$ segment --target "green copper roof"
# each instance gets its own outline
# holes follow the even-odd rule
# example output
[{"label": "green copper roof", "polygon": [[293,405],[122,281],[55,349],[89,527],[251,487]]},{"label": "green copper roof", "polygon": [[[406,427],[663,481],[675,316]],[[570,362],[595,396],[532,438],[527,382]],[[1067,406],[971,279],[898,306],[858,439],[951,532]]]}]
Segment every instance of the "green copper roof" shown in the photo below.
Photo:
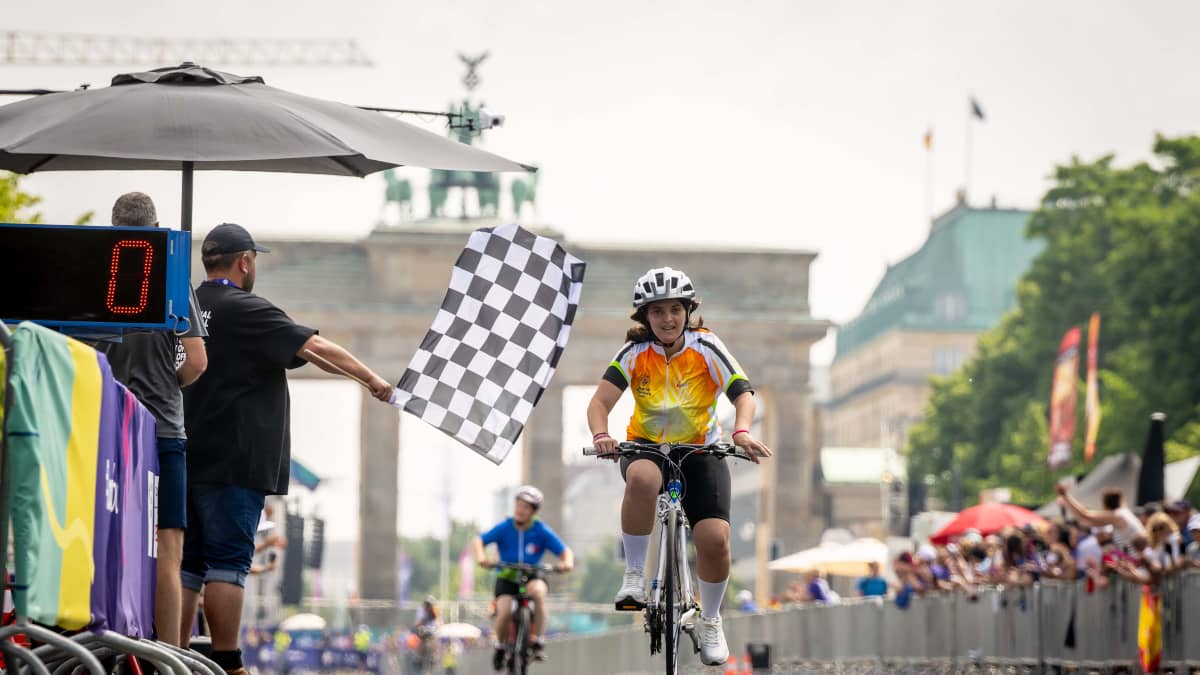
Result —
[{"label": "green copper roof", "polygon": [[860,315],[838,329],[836,359],[892,330],[983,331],[998,323],[1002,315],[1014,307],[1016,283],[1042,248],[1042,242],[1025,239],[1024,230],[1030,212],[1010,209],[976,209],[960,204],[934,221],[928,238],[919,250],[888,269]]}]

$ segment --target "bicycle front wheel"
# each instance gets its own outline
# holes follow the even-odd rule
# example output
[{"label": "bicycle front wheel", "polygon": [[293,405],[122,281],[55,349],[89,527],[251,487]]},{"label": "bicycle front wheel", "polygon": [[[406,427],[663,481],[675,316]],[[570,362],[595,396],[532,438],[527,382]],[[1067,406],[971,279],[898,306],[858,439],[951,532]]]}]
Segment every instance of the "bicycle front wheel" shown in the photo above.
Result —
[{"label": "bicycle front wheel", "polygon": [[665,601],[662,608],[666,675],[678,675],[678,649],[681,632],[679,608],[683,600],[680,593],[679,558],[683,553],[677,549],[678,538],[679,514],[677,510],[672,509],[665,524],[668,544],[665,548],[666,552],[663,584]]},{"label": "bicycle front wheel", "polygon": [[531,626],[531,619],[530,610],[526,607],[519,607],[513,618],[516,627],[509,672],[515,675],[526,675],[528,667],[528,661],[530,649],[529,640],[529,633]]}]

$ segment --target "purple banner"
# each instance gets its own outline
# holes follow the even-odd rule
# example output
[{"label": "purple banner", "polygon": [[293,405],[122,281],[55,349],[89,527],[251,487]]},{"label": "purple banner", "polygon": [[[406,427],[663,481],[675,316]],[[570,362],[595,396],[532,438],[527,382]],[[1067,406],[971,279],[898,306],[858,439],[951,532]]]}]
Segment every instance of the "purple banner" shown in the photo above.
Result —
[{"label": "purple banner", "polygon": [[115,607],[114,600],[118,591],[117,562],[120,554],[119,530],[116,515],[119,505],[120,438],[122,429],[125,388],[113,378],[106,356],[97,352],[103,382],[96,476],[93,557],[95,566],[91,592],[91,627],[107,629]]},{"label": "purple banner", "polygon": [[153,637],[154,601],[156,577],[156,537],[158,464],[155,421],[146,408],[122,385],[106,374],[98,458],[94,551],[95,571],[91,597],[93,628],[104,628],[134,638]]}]

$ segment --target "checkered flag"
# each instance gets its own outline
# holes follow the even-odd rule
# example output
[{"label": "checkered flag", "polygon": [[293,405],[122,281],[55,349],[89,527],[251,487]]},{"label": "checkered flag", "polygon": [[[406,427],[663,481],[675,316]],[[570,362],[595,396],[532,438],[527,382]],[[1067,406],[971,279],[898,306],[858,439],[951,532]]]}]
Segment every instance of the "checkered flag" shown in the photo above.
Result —
[{"label": "checkered flag", "polygon": [[393,405],[431,424],[499,465],[507,456],[551,378],[568,339],[579,301],[585,263],[565,251],[555,240],[533,234],[514,224],[475,230],[453,268],[449,288],[434,322],[398,383]]}]

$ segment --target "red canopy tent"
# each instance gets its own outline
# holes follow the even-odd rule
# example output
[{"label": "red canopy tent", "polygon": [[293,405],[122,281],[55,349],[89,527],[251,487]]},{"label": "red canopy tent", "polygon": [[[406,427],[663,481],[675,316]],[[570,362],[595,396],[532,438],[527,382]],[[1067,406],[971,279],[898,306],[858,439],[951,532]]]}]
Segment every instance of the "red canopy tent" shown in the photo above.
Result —
[{"label": "red canopy tent", "polygon": [[1020,527],[1029,524],[1039,527],[1048,526],[1048,522],[1034,512],[1025,508],[1005,503],[984,503],[965,509],[939,531],[930,538],[933,543],[942,545],[972,529],[984,536],[996,533],[1011,527]]}]

